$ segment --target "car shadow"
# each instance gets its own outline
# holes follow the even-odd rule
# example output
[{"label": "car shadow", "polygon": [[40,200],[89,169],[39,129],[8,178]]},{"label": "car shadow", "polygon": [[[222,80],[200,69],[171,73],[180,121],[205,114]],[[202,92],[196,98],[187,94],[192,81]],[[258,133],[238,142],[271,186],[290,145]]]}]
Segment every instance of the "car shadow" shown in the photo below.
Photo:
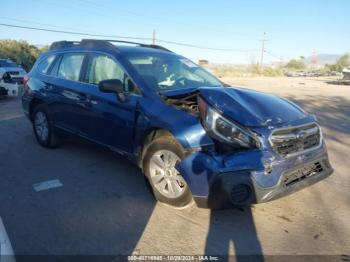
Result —
[{"label": "car shadow", "polygon": [[209,227],[206,243],[205,252],[206,255],[228,254],[223,256],[218,256],[222,259],[219,261],[228,261],[232,258],[233,261],[264,261],[263,254],[260,242],[258,238],[251,207],[247,207],[243,209],[223,210],[213,210],[211,211]]},{"label": "car shadow", "polygon": [[[5,225],[18,261],[51,261],[62,261],[51,256],[66,256],[93,255],[93,262],[106,256],[128,255],[132,254],[137,245],[152,214],[156,203],[147,186],[144,178],[139,169],[121,157],[102,148],[82,142],[68,143],[61,147],[53,150],[40,147],[35,140],[29,121],[22,115],[18,115],[20,101],[2,101],[0,108],[0,135],[1,139],[0,156],[0,213]],[[33,190],[33,184],[54,179],[59,179],[63,186],[39,192]]]},{"label": "car shadow", "polygon": [[[264,261],[263,253],[256,229],[252,211],[254,206],[249,206],[239,207],[237,204],[256,202],[256,196],[250,176],[243,171],[239,172],[222,173],[218,175],[212,176],[216,172],[209,171],[211,164],[207,168],[205,163],[211,163],[200,153],[195,154],[190,160],[191,175],[192,179],[189,179],[190,183],[194,183],[196,177],[203,182],[199,177],[206,177],[207,183],[210,187],[209,194],[205,202],[211,208],[209,224],[205,247],[205,255],[212,256],[218,256],[222,262],[231,260],[238,261]],[[257,163],[263,165],[261,158],[256,158]],[[237,162],[232,163],[233,166],[241,165],[238,159]],[[254,157],[259,157],[259,155],[254,155]],[[200,198],[200,202],[205,200]],[[232,179],[235,175],[236,179]]]}]

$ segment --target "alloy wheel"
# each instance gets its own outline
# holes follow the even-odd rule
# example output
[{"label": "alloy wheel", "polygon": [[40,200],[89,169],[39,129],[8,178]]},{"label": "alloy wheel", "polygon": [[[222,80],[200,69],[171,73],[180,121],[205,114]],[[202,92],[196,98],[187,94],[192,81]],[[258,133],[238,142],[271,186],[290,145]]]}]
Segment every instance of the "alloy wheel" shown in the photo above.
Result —
[{"label": "alloy wheel", "polygon": [[177,198],[182,195],[186,188],[186,183],[181,174],[177,171],[175,167],[181,160],[176,154],[171,151],[167,150],[159,150],[153,154],[150,160],[150,174],[151,182],[156,189],[164,196],[170,198]]},{"label": "alloy wheel", "polygon": [[34,121],[34,125],[36,133],[38,137],[41,141],[45,141],[48,139],[49,131],[48,121],[46,115],[42,112],[40,111],[36,113]]}]

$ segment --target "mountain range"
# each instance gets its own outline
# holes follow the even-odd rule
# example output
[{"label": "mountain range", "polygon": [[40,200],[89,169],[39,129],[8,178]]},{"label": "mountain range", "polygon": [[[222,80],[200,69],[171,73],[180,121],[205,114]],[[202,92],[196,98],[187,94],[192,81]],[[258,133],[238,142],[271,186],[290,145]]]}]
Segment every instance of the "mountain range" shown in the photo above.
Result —
[{"label": "mountain range", "polygon": [[[316,55],[317,59],[317,64],[320,65],[331,64],[335,64],[337,61],[342,55],[343,54],[318,54]],[[314,56],[310,56],[305,58],[305,63],[308,64],[312,64],[312,62],[314,58]]]}]

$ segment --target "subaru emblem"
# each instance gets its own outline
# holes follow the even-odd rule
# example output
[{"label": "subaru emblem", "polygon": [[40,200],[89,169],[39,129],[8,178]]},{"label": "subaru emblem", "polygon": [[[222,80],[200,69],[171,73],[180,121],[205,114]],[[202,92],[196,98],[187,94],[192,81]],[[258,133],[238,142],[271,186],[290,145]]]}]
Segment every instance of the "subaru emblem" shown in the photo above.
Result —
[{"label": "subaru emblem", "polygon": [[307,133],[308,132],[301,130],[303,131],[299,131],[296,136],[297,139],[301,139],[305,138],[305,137]]}]

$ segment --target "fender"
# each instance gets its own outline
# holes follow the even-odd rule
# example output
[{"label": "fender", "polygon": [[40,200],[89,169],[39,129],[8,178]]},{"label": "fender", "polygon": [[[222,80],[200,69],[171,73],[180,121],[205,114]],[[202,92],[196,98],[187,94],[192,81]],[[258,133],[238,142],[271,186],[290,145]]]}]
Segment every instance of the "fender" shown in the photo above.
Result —
[{"label": "fender", "polygon": [[[138,107],[135,126],[135,140],[134,149],[138,148],[143,144],[144,134],[149,134],[152,130],[159,129],[165,130],[171,133],[185,149],[195,148],[213,145],[213,140],[208,135],[201,124],[198,118],[183,111],[173,108],[165,103],[157,97],[158,99],[151,100],[141,97],[138,104]],[[170,118],[173,121],[169,121]]]}]

